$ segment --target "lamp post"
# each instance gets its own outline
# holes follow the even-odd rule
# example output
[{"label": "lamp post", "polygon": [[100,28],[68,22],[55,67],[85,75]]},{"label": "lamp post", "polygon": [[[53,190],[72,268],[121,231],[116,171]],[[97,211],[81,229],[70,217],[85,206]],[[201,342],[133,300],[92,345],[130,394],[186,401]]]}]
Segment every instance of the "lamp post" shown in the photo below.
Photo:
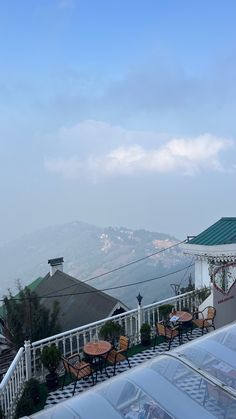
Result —
[{"label": "lamp post", "polygon": [[138,320],[137,318],[138,322],[138,342],[140,342],[140,331],[142,323],[142,314],[141,303],[143,298],[140,293],[140,291],[137,297],[136,297],[138,301]]},{"label": "lamp post", "polygon": [[137,297],[136,297],[138,301],[138,305],[141,306],[141,303],[143,298],[140,293],[140,291]]}]

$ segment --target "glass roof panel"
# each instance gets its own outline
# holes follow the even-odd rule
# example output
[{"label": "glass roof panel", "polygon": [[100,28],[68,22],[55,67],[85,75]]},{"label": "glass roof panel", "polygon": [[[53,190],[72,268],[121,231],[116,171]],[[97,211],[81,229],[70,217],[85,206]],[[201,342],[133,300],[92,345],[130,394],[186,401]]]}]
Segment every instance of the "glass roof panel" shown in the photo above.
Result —
[{"label": "glass roof panel", "polygon": [[181,357],[188,360],[198,368],[202,369],[225,385],[230,387],[236,391],[236,358],[235,354],[236,350],[236,328],[231,327],[220,330],[181,348],[178,348],[175,352],[182,355]]},{"label": "glass roof panel", "polygon": [[[175,398],[178,393],[178,400],[188,405],[188,407],[193,406],[192,401],[198,404],[199,406],[215,416],[220,418],[222,417],[227,418],[227,411],[229,406],[231,406],[230,415],[235,414],[229,417],[236,417],[236,401],[221,388],[211,383],[191,368],[167,356],[161,362],[155,361],[151,362],[150,367],[154,369],[159,374],[169,381],[172,387],[171,392]],[[195,406],[195,415],[197,411],[200,418],[200,409],[198,410]],[[203,417],[207,414],[202,412],[202,413]],[[192,412],[191,418],[194,417]]]},{"label": "glass roof panel", "polygon": [[154,400],[147,394],[134,382],[128,380],[128,376],[126,379],[121,378],[114,382],[113,383],[112,387],[108,386],[102,389],[99,393],[105,397],[121,414],[123,418],[130,419],[152,418],[172,419],[173,417],[166,411]]}]

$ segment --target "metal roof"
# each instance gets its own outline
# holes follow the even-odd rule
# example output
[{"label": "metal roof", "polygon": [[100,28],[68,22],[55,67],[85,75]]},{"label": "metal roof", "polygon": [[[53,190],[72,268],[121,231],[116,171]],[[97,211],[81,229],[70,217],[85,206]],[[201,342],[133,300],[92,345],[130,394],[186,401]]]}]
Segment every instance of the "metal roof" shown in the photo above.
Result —
[{"label": "metal roof", "polygon": [[35,291],[39,296],[48,295],[54,295],[56,298],[42,299],[41,300],[44,306],[51,310],[55,299],[60,303],[59,321],[63,331],[68,330],[108,317],[115,308],[118,302],[123,308],[127,307],[117,299],[106,293],[101,291],[59,270],[57,270],[52,276],[48,273],[42,280],[35,289]]},{"label": "metal roof", "polygon": [[198,235],[189,241],[188,244],[205,245],[216,245],[231,244],[236,243],[236,217],[223,217]]}]

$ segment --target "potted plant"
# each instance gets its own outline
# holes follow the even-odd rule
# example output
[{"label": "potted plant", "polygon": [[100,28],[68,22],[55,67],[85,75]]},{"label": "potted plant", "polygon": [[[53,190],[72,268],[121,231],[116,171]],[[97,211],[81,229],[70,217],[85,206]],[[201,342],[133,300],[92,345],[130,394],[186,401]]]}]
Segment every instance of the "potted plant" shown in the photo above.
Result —
[{"label": "potted plant", "polygon": [[61,357],[61,355],[58,349],[55,345],[50,345],[52,346],[48,346],[44,347],[41,356],[41,360],[43,365],[49,372],[50,373],[46,375],[46,382],[48,386],[49,389],[52,389],[56,387],[58,383],[58,375],[56,371],[60,363]]},{"label": "potted plant", "polygon": [[151,342],[151,326],[147,323],[143,323],[140,329],[141,340],[141,344],[145,346],[149,346]]},{"label": "potted plant", "polygon": [[33,400],[34,404],[38,404],[40,400],[40,385],[39,381],[33,378],[30,379],[30,380],[26,382],[25,387],[24,394],[28,396]]},{"label": "potted plant", "polygon": [[172,311],[174,308],[174,306],[170,304],[167,304],[160,306],[159,311],[160,318],[164,321],[168,321],[169,320],[169,316]]},{"label": "potted plant", "polygon": [[111,320],[108,320],[101,328],[99,334],[101,338],[110,342],[114,345],[119,338],[122,332],[122,326],[118,323]]}]

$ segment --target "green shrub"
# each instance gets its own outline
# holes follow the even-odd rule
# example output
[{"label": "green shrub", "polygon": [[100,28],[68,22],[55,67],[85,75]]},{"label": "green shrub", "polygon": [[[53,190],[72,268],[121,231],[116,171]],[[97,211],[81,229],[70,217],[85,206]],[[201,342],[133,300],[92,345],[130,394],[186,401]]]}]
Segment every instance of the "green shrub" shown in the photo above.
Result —
[{"label": "green shrub", "polygon": [[[45,405],[47,397],[47,391],[45,385],[40,384],[37,380],[33,378],[26,382],[23,393],[21,397],[18,401],[16,408],[15,418],[20,418],[27,415],[27,416],[32,414],[38,411],[43,409]],[[4,417],[0,415],[0,419]]]},{"label": "green shrub", "polygon": [[151,326],[147,323],[143,323],[140,329],[141,341],[141,343],[145,346],[149,345],[151,340]]},{"label": "green shrub", "polygon": [[100,332],[99,334],[102,339],[109,341],[113,344],[114,344],[117,339],[118,341],[118,339],[122,333],[122,326],[118,323],[111,320],[109,320],[101,327]]},{"label": "green shrub", "polygon": [[159,309],[160,320],[168,320],[169,318],[169,314],[173,311],[171,310],[175,307],[174,306],[170,304],[167,304],[160,306]]},{"label": "green shrub", "polygon": [[30,398],[35,402],[33,403],[39,403],[40,399],[40,385],[39,381],[33,378],[31,378],[26,384],[25,386],[24,395]]},{"label": "green shrub", "polygon": [[54,345],[44,347],[41,356],[41,360],[43,365],[47,370],[48,368],[49,373],[54,373],[60,364],[61,356],[60,352],[57,347],[53,344]]},{"label": "green shrub", "polygon": [[211,294],[211,290],[207,287],[205,285],[202,289],[198,290],[197,291],[197,295],[199,300],[199,304],[200,304]]},{"label": "green shrub", "polygon": [[27,395],[25,395],[24,392],[22,396],[19,400],[17,404],[16,411],[16,418],[20,418],[24,416],[27,416],[32,414],[34,410],[34,403],[32,399]]}]

